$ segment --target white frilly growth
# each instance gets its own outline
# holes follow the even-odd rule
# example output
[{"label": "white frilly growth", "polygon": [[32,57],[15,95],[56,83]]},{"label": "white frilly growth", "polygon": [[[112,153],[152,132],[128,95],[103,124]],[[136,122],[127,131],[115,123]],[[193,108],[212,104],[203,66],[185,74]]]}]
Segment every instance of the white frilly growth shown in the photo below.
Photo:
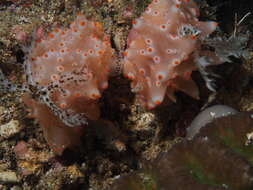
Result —
[{"label": "white frilly growth", "polygon": [[213,65],[213,63],[207,58],[209,57],[203,56],[199,57],[198,55],[196,56],[195,54],[195,61],[196,65],[198,68],[198,70],[203,78],[206,84],[206,87],[210,90],[214,92],[216,92],[217,85],[216,87],[215,80],[216,78],[220,78],[220,76],[211,72],[209,72],[206,70],[207,66]]}]

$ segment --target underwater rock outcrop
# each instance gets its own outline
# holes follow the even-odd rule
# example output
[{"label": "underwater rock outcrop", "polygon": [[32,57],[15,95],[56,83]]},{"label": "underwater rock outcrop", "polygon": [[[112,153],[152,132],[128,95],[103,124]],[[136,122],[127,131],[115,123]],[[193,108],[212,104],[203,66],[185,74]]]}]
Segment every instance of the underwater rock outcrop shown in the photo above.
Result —
[{"label": "underwater rock outcrop", "polygon": [[191,139],[198,133],[201,128],[205,126],[216,118],[223,117],[231,114],[235,114],[239,112],[238,111],[228,106],[224,105],[216,105],[209,107],[199,113],[194,119],[190,125],[187,129],[187,131],[186,138]]},{"label": "underwater rock outcrop", "polygon": [[224,189],[235,190],[253,190],[253,147],[252,143],[253,131],[253,112],[245,112],[218,118],[199,130],[201,131],[191,140],[184,140],[172,147],[168,152],[160,154],[156,160],[144,169],[120,178],[116,180],[111,189],[114,190],[165,190],[220,190]]}]

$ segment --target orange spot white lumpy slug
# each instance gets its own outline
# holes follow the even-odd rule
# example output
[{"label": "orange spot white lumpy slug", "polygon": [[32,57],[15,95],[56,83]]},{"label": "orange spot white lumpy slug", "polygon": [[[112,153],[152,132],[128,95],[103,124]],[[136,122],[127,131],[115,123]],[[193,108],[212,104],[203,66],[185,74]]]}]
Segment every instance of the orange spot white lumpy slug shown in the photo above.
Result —
[{"label": "orange spot white lumpy slug", "polygon": [[134,26],[131,30],[128,40],[128,47],[124,54],[124,66],[123,71],[126,77],[132,80],[134,91],[137,95],[137,99],[141,102],[143,106],[151,109],[162,103],[166,94],[175,102],[174,93],[176,90],[180,90],[190,95],[198,95],[198,90],[191,78],[191,74],[193,70],[198,69],[193,61],[192,57],[195,51],[200,51],[200,42],[199,38],[207,35],[214,31],[217,26],[216,22],[204,22],[198,21],[199,10],[194,1],[186,0],[154,0],[146,9],[144,13],[138,18],[133,21]]}]

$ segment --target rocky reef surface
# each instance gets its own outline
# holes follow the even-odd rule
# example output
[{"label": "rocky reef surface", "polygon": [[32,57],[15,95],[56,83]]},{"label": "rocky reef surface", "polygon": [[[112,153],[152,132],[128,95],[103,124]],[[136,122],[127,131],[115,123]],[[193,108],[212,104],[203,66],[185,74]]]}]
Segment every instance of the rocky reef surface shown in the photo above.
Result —
[{"label": "rocky reef surface", "polygon": [[196,189],[221,190],[221,189],[240,190],[250,190],[253,186],[253,177],[252,152],[253,148],[252,143],[252,138],[253,112],[247,112],[243,113],[239,113],[215,119],[201,128],[197,135],[190,140],[185,139],[175,145],[166,153],[162,153],[151,163],[147,166],[143,168],[143,171],[133,173],[116,180],[112,189],[117,190],[144,189],[142,190],[164,189],[168,190],[170,189],[181,190],[185,189],[189,190]]},{"label": "rocky reef surface", "polygon": [[[214,51],[225,60],[224,64],[209,68],[205,70],[192,72],[192,79],[199,88],[199,100],[195,100],[181,92],[175,92],[177,102],[171,102],[166,99],[155,110],[146,110],[135,102],[135,96],[131,91],[130,81],[121,75],[122,67],[121,61],[128,44],[127,39],[132,26],[132,21],[139,18],[151,2],[151,0],[57,0],[53,1],[43,0],[2,0],[0,4],[0,82],[2,72],[10,82],[18,87],[25,81],[24,64],[35,36],[43,36],[55,28],[68,28],[75,19],[78,12],[84,14],[89,21],[101,23],[115,53],[115,71],[109,79],[109,85],[97,103],[101,111],[101,120],[90,123],[90,127],[85,129],[78,146],[74,149],[67,149],[63,151],[62,156],[55,155],[44,139],[43,132],[36,120],[29,118],[29,111],[22,100],[23,92],[13,89],[9,91],[0,88],[0,189],[6,190],[75,189],[93,190],[122,189],[157,189],[161,187],[173,189],[185,187],[192,189],[242,189],[250,189],[252,185],[252,149],[249,125],[251,123],[250,112],[227,117],[231,119],[218,119],[213,123],[208,125],[191,141],[186,140],[188,126],[199,112],[207,107],[217,104],[221,104],[230,106],[241,112],[253,110],[253,96],[252,83],[253,79],[252,36],[253,21],[251,11],[253,6],[251,0],[226,0],[222,2],[215,0],[194,1],[200,6],[200,20],[205,21],[211,20],[219,23],[219,29],[212,34],[212,41],[207,43],[203,48],[209,51]],[[212,79],[209,84],[214,84],[215,92],[208,89],[206,81]],[[223,128],[229,124],[238,127]],[[11,83],[4,83],[5,88]],[[166,176],[170,176],[170,180],[166,180]]]}]

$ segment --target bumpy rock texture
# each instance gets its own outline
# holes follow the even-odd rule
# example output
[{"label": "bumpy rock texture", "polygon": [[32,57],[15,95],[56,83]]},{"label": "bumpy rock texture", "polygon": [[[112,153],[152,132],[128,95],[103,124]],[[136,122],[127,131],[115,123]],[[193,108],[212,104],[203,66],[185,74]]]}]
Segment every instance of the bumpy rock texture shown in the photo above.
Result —
[{"label": "bumpy rock texture", "polygon": [[130,190],[140,189],[144,190],[161,189],[168,190],[172,189],[177,190],[188,190],[197,189],[220,190],[224,189],[237,190],[251,190],[253,187],[253,159],[252,155],[253,147],[252,143],[253,121],[253,112],[241,113],[216,119],[205,127],[200,129],[200,132],[191,140],[184,140],[174,146],[171,150],[166,153],[162,153],[146,170],[123,177],[116,181],[112,189],[115,190]]},{"label": "bumpy rock texture", "polygon": [[100,112],[97,101],[101,96],[102,91],[108,87],[108,75],[110,66],[113,62],[113,52],[107,35],[105,35],[101,24],[89,21],[82,15],[78,15],[76,19],[70,26],[70,28],[56,28],[47,36],[37,40],[33,46],[29,54],[26,63],[26,70],[28,78],[28,83],[38,89],[39,95],[41,102],[32,101],[27,95],[24,99],[27,105],[33,109],[31,116],[37,118],[42,126],[47,140],[51,146],[55,147],[60,152],[67,146],[78,140],[80,135],[78,128],[74,129],[68,127],[79,127],[87,124],[87,120],[98,120]]},{"label": "bumpy rock texture", "polygon": [[[162,102],[166,93],[175,102],[174,91],[180,90],[195,98],[198,98],[198,91],[197,87],[191,78],[191,72],[197,69],[196,65],[197,59],[201,59],[200,54],[208,55],[209,53],[200,51],[200,40],[214,31],[217,25],[215,22],[202,22],[198,20],[199,10],[196,4],[191,0],[153,0],[141,17],[133,21],[133,26],[128,38],[128,48],[125,53],[124,66],[124,73],[126,77],[132,80],[132,91],[137,93],[137,98],[143,106],[153,108]],[[200,62],[204,65],[204,60]]]}]

